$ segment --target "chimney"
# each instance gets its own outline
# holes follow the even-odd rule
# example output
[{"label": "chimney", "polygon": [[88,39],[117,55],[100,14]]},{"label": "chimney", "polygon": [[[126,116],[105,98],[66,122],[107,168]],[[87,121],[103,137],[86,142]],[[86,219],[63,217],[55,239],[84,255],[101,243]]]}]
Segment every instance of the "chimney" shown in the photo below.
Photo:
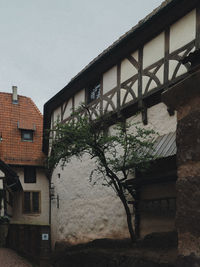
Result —
[{"label": "chimney", "polygon": [[17,86],[12,86],[12,103],[14,104],[18,104],[18,97],[17,90]]}]

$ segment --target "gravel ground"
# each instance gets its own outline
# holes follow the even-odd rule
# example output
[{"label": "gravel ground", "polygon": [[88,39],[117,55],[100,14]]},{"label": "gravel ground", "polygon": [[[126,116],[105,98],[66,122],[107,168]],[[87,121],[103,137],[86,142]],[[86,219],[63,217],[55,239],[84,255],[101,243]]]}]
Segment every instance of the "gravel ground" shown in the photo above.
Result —
[{"label": "gravel ground", "polygon": [[10,249],[4,248],[0,248],[0,267],[31,267],[35,266],[31,264],[26,260],[18,255],[17,253]]}]

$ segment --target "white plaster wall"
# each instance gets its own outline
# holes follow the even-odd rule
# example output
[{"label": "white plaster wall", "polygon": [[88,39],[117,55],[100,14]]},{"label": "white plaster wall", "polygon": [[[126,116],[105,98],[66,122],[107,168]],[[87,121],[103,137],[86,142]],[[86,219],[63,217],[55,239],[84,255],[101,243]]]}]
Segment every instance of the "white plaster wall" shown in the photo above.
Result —
[{"label": "white plaster wall", "polygon": [[[126,94],[127,90],[126,90],[122,88],[120,90],[120,104],[121,106],[124,100],[124,98]],[[132,89],[133,93],[134,92],[136,97],[138,97],[138,81],[136,80],[137,81],[133,84]],[[131,94],[129,93],[127,96],[125,103],[125,104],[133,100],[133,98]]]},{"label": "white plaster wall", "polygon": [[[124,59],[121,63],[121,73],[120,77],[121,83],[125,81],[133,76],[138,73],[137,69],[134,67],[128,59]],[[138,60],[138,51],[137,51],[132,54],[132,55],[137,62]]]},{"label": "white plaster wall", "polygon": [[79,108],[80,104],[85,102],[85,90],[83,90],[79,91],[79,92],[75,94],[74,99],[74,103],[75,109]]},{"label": "white plaster wall", "polygon": [[[73,159],[63,170],[59,167],[57,167],[53,174],[52,181],[55,185],[56,196],[59,195],[60,202],[60,206],[58,209],[56,200],[52,200],[52,241],[54,246],[55,242],[59,240],[64,240],[72,244],[87,242],[94,239],[101,238],[119,238],[128,237],[125,213],[121,203],[112,189],[101,185],[101,183],[94,185],[89,182],[89,178],[91,170],[94,169],[94,163],[86,155],[81,162],[75,159]],[[60,173],[60,178],[58,178],[58,173]]]},{"label": "white plaster wall", "polygon": [[35,214],[24,214],[23,211],[22,207],[23,199],[23,191],[15,193],[13,203],[14,203],[13,210],[13,217],[11,221],[11,223],[15,223],[34,224],[49,224],[49,182],[45,174],[45,170],[41,168],[37,168],[36,171],[36,183],[24,183],[24,173],[23,168],[16,168],[15,171],[16,171],[18,175],[24,191],[40,191],[41,193],[41,213]]},{"label": "white plaster wall", "polygon": [[[179,62],[174,60],[170,60],[169,63],[169,80],[171,80],[173,76],[175,69],[176,69],[177,65]],[[182,75],[187,72],[187,68],[183,65],[181,65],[179,69],[175,78],[181,75]]]},{"label": "white plaster wall", "polygon": [[[52,181],[55,186],[55,197],[59,196],[59,208],[57,208],[57,201],[56,199],[52,201],[52,242],[54,247],[55,242],[63,240],[71,244],[75,244],[89,241],[94,239],[103,238],[122,238],[129,237],[124,209],[120,201],[111,188],[103,187],[100,182],[93,186],[89,181],[90,172],[94,169],[94,162],[86,156],[85,156],[81,162],[74,158],[73,157],[72,161],[63,168],[58,166],[53,173]],[[175,130],[176,128],[176,115],[172,117],[168,116],[167,107],[161,103],[148,109],[148,118],[149,124],[145,127],[152,128],[162,135]],[[141,121],[141,114],[132,117],[127,121]]]},{"label": "white plaster wall", "polygon": [[58,107],[58,108],[54,110],[53,115],[53,122],[54,124],[59,121],[60,121],[61,117],[61,107]]},{"label": "white plaster wall", "polygon": [[151,41],[144,45],[143,54],[143,67],[144,69],[154,63],[163,58],[164,58],[165,41],[165,37],[164,32],[160,34],[153,39]]},{"label": "white plaster wall", "polygon": [[[63,120],[67,118],[71,115],[72,111],[72,99],[71,97],[67,103],[65,111],[63,115]],[[65,107],[66,102],[64,105]]]},{"label": "white plaster wall", "polygon": [[105,94],[117,86],[117,66],[115,66],[109,70],[105,73],[103,75],[103,94]]},{"label": "white plaster wall", "polygon": [[170,53],[181,47],[182,47],[191,41],[195,39],[196,33],[196,9],[193,10],[181,19],[179,20],[170,27]]},{"label": "white plaster wall", "polygon": [[[163,135],[168,133],[170,132],[174,132],[176,131],[176,127],[177,121],[176,114],[173,116],[169,116],[166,105],[162,103],[160,103],[150,108],[149,107],[147,111],[148,117],[148,124],[145,126],[142,127],[149,129],[154,129],[155,132],[159,133],[159,135]],[[136,115],[138,116],[134,116],[128,119],[127,118],[127,122],[133,123],[136,122],[141,122],[141,114]]]},{"label": "white plaster wall", "polygon": [[[162,85],[164,81],[164,66],[162,65],[155,75],[159,80]],[[142,91],[144,94],[147,85],[150,79],[150,77],[148,76],[142,76]],[[157,87],[158,87],[158,86],[154,80],[152,80],[149,86],[148,91],[149,91]],[[153,73],[153,70],[155,69],[153,69],[149,72]]]}]

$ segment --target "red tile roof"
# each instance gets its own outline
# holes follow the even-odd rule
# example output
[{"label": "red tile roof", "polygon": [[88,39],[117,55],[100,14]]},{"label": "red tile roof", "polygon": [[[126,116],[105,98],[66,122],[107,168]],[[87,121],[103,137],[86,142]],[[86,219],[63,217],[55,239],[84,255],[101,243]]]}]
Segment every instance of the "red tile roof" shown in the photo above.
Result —
[{"label": "red tile roof", "polygon": [[[3,139],[0,143],[0,159],[8,164],[21,165],[32,165],[43,166],[45,157],[42,151],[43,118],[42,115],[34,103],[30,98],[23,96],[18,96],[18,104],[12,104],[12,94],[6,93],[0,93],[0,135]],[[24,127],[28,129],[31,127],[35,129],[33,133],[33,142],[21,141],[21,134],[20,123]]]}]

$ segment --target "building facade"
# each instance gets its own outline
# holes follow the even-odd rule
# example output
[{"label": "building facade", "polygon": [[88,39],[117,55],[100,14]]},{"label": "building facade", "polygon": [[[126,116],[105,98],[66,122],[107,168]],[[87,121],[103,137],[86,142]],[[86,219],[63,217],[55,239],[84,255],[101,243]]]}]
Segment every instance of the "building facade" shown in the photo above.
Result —
[{"label": "building facade", "polygon": [[[23,239],[25,235],[30,235],[34,226],[39,228],[46,227],[47,234],[49,231],[49,182],[46,175],[45,168],[45,157],[42,151],[43,117],[39,110],[31,99],[17,94],[17,87],[13,86],[13,93],[0,93],[0,133],[1,138],[0,145],[0,157],[2,162],[2,166],[1,170],[4,183],[3,197],[4,205],[1,205],[1,211],[8,219],[10,223],[9,226],[8,241],[10,246],[19,251],[36,255],[36,248],[40,243],[33,245],[31,238],[27,244]],[[37,234],[38,243],[41,238],[40,229]],[[11,177],[14,175],[17,182],[10,182]]]},{"label": "building facade", "polygon": [[[139,121],[143,123],[143,127],[153,129],[161,135],[157,143],[157,149],[160,159],[150,171],[143,176],[138,173],[131,182],[132,187],[139,189],[139,216],[137,224],[139,235],[143,236],[152,232],[162,232],[175,230],[176,190],[175,186],[177,177],[175,135],[177,124],[177,117],[174,109],[164,104],[161,96],[164,91],[179,83],[191,75],[191,63],[186,59],[198,50],[200,45],[200,6],[198,1],[167,0],[159,7],[96,58],[78,74],[67,85],[44,105],[44,129],[52,129],[57,122],[67,123],[70,118],[71,112],[78,108],[83,101],[89,108],[94,119],[100,115],[109,118],[111,127],[123,116],[128,121]],[[54,195],[51,201],[52,244],[63,240],[71,244],[75,244],[101,238],[124,238],[128,237],[125,214],[119,200],[111,190],[103,188],[101,184],[94,187],[87,181],[94,164],[88,157],[81,162],[74,160],[64,167],[58,166],[54,171],[51,178],[51,183],[54,188]],[[47,140],[43,140],[43,149],[46,154],[50,153],[50,145]]]}]

